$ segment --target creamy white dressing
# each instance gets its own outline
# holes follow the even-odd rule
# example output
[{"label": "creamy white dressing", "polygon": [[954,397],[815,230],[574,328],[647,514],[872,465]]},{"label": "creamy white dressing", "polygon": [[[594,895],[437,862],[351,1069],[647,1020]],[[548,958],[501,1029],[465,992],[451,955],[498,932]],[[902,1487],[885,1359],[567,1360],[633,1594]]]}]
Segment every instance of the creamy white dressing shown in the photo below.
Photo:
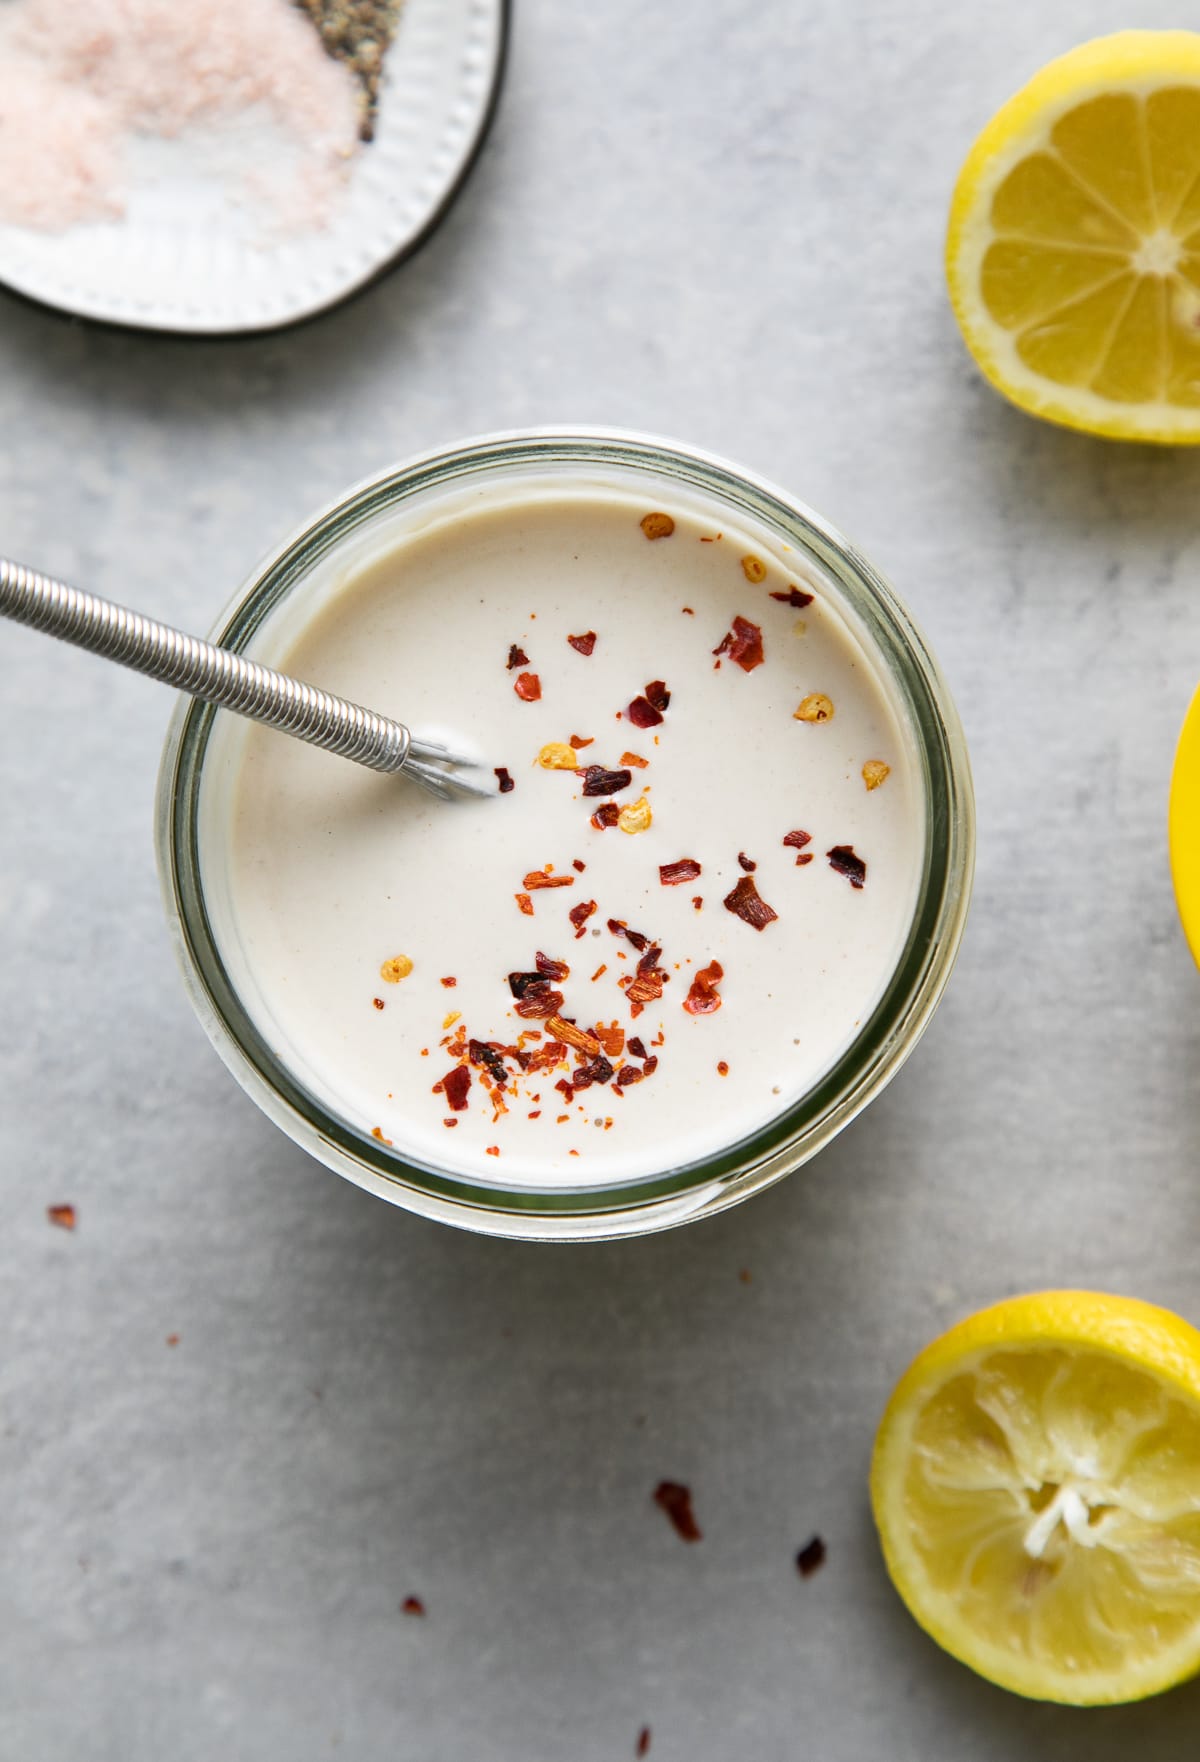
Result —
[{"label": "creamy white dressing", "polygon": [[[813,1087],[851,1043],[891,977],[913,920],[926,830],[914,743],[882,670],[839,613],[833,584],[769,536],[676,504],[579,483],[460,495],[406,529],[402,520],[336,579],[328,565],[260,633],[254,656],[427,730],[452,729],[516,782],[494,800],[454,806],[234,718],[217,719],[200,814],[206,897],[221,954],[260,1032],[327,1109],[422,1163],[504,1186],[586,1187],[650,1176],[707,1156],[761,1127]],[[544,1047],[546,1022],[518,1017],[507,973],[533,970],[537,951],[569,964],[560,1013],[588,1033],[598,1023],[639,1037],[658,1067],[617,1095],[615,1079],[563,1095],[579,1060],[570,1048],[558,1069],[510,1075],[500,1116],[477,1064],[462,1111],[434,1089],[460,1061],[460,1038]],[[590,737],[578,761],[618,770],[627,750],[648,761],[625,790],[585,799],[579,775],[538,766],[540,748]],[[639,951],[606,927],[618,919],[662,947],[663,994],[635,1016],[619,982],[635,973]],[[761,627],[765,661],[750,672],[712,654],[737,614]],[[745,874],[739,852],[755,863],[752,881],[779,917],[758,932],[721,903]],[[626,806],[644,795],[654,816],[648,831],[594,830],[590,817],[604,799]],[[624,713],[651,680],[664,680],[672,696],[661,726],[641,730]],[[682,1007],[696,972],[716,961],[723,970],[716,1013],[693,1016]],[[867,865],[861,890],[828,862],[831,848],[848,845]],[[801,699],[818,692],[833,702],[833,719],[815,724],[793,718]],[[658,868],[688,857],[702,865],[697,880],[664,887]],[[648,542],[640,518],[664,508],[676,521],[673,535]],[[528,890],[525,875],[549,866],[572,885]],[[513,689],[520,672],[539,676],[541,699],[526,703]],[[402,955],[414,964],[399,984],[381,978],[381,964]],[[871,760],[891,767],[883,785],[868,791],[861,770]],[[770,598],[794,586],[816,596],[803,610]],[[569,910],[593,899],[598,907],[577,937]],[[743,557],[766,563],[766,581],[748,580]],[[796,829],[812,835],[800,852],[782,843]],[[596,632],[590,657],[566,638]],[[644,1068],[626,1049],[611,1065]],[[529,663],[507,668],[512,643]]]}]

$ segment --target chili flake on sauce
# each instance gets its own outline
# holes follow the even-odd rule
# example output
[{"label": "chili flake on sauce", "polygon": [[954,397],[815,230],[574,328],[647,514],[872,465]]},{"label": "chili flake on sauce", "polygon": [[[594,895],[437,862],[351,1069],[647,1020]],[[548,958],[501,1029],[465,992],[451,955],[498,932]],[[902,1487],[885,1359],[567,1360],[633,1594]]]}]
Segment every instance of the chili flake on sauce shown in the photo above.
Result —
[{"label": "chili flake on sauce", "polygon": [[568,918],[575,928],[576,940],[585,934],[586,920],[593,915],[597,909],[597,904],[595,900],[581,902],[568,911]]},{"label": "chili flake on sauce", "polygon": [[456,1065],[442,1080],[442,1087],[448,1104],[455,1112],[462,1111],[467,1106],[467,1096],[472,1081],[470,1069],[465,1065]]},{"label": "chili flake on sauce", "polygon": [[748,875],[743,875],[723,902],[726,909],[760,932],[771,922],[778,918],[778,914],[759,896],[754,880]]},{"label": "chili flake on sauce", "polygon": [[714,1013],[721,1008],[722,1000],[716,988],[725,975],[720,963],[715,960],[696,973],[682,1007],[692,1015],[704,1015]]},{"label": "chili flake on sauce", "polygon": [[629,769],[608,770],[598,765],[592,765],[584,768],[579,774],[582,778],[582,795],[587,796],[609,796],[629,787],[633,778]]},{"label": "chili flake on sauce", "polygon": [[834,870],[847,878],[853,888],[860,890],[864,887],[867,869],[866,862],[856,854],[851,846],[840,845],[834,847],[826,853],[831,866]]},{"label": "chili flake on sauce", "polygon": [[684,858],[674,862],[659,866],[660,883],[665,886],[679,884],[697,878],[702,872],[700,863],[690,858]]},{"label": "chili flake on sauce", "polygon": [[736,614],[731,629],[712,652],[717,658],[726,655],[747,673],[762,664],[765,659],[761,627]]}]

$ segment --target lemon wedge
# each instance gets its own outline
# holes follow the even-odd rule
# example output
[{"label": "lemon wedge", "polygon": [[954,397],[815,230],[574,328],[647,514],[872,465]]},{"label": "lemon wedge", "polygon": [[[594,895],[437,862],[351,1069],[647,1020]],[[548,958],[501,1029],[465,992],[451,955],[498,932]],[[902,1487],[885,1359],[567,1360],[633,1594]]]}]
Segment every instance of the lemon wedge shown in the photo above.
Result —
[{"label": "lemon wedge", "polygon": [[950,214],[945,260],[951,301],[968,347],[985,376],[1018,407],[1058,423],[1117,439],[1200,444],[1200,34],[1184,31],[1130,31],[1094,40],[1048,64],[993,117],[973,146],[958,177]]},{"label": "lemon wedge", "polygon": [[915,1618],[945,1649],[988,1679],[1027,1697],[1081,1705],[1137,1700],[1173,1685],[1200,1670],[1200,1332],[1169,1312],[1135,1300],[1075,1290],[1021,1296],[980,1312],[943,1334],[919,1355],[896,1387],[877,1434],[871,1478],[872,1503],[890,1576]]}]

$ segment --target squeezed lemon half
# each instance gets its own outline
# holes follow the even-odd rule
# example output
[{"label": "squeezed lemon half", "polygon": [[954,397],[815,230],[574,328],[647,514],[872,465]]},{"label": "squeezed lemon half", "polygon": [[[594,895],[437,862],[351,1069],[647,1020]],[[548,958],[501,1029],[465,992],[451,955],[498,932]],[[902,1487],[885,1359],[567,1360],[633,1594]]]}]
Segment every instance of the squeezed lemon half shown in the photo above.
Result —
[{"label": "squeezed lemon half", "polygon": [[1049,420],[1109,437],[1171,443],[1200,443],[1200,33],[1131,31],[1091,41],[1050,63],[994,116],[975,142],[961,170],[951,205],[946,253],[950,299],[968,347],[986,377],[1015,404]]},{"label": "squeezed lemon half", "polygon": [[939,1337],[918,1356],[893,1392],[876,1437],[870,1495],[889,1573],[914,1617],[945,1649],[993,1682],[1028,1697],[1080,1705],[1137,1700],[1173,1685],[1200,1670],[1200,1332],[1169,1312],[1135,1300],[1078,1291],[1053,1291],[1016,1298],[980,1312]]}]

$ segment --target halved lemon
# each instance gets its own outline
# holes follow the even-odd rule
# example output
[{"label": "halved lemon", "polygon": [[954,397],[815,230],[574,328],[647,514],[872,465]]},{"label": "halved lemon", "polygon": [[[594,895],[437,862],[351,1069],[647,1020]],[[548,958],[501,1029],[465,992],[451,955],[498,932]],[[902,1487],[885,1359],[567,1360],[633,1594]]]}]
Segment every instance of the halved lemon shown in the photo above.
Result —
[{"label": "halved lemon", "polygon": [[945,1649],[991,1681],[1028,1697],[1079,1705],[1140,1700],[1200,1670],[1200,1332],[1169,1312],[1135,1300],[1079,1291],[1054,1291],[1019,1297],[980,1312],[942,1335],[920,1354],[895,1389],[878,1431],[871,1476],[872,1503],[890,1576],[915,1618]]},{"label": "halved lemon", "polygon": [[1200,443],[1200,34],[1184,31],[1130,31],[1088,42],[1046,66],[992,118],[973,146],[958,178],[950,213],[946,255],[950,299],[968,347],[986,377],[1017,406],[1049,420],[1109,437],[1169,443]]}]

